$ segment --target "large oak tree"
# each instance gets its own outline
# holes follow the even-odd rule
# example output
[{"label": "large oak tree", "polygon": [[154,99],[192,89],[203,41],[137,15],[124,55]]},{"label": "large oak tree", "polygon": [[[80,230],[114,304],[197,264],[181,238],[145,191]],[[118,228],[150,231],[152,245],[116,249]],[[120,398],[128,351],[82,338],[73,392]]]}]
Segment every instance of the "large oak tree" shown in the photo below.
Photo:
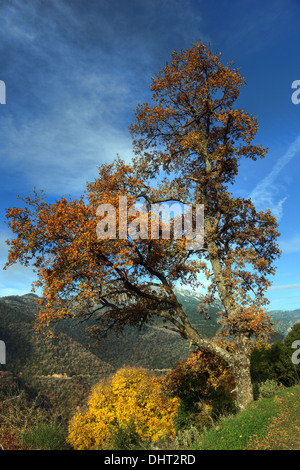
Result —
[{"label": "large oak tree", "polygon": [[[86,194],[76,201],[63,198],[49,204],[45,195],[36,192],[24,199],[23,207],[7,209],[8,223],[16,237],[10,240],[9,258],[6,267],[18,261],[26,265],[33,263],[38,276],[37,286],[43,288],[43,297],[40,301],[38,325],[47,325],[67,317],[86,319],[93,315],[97,321],[93,333],[100,336],[112,328],[121,329],[126,325],[140,326],[156,315],[164,320],[163,327],[175,331],[195,347],[209,352],[225,361],[235,377],[235,389],[238,408],[242,411],[253,398],[250,371],[250,355],[254,338],[265,339],[271,331],[272,324],[266,312],[265,292],[275,271],[273,263],[280,253],[276,240],[279,234],[276,220],[269,211],[257,211],[250,199],[235,198],[229,190],[234,184],[241,158],[254,159],[265,157],[266,150],[253,142],[258,126],[256,118],[244,111],[234,107],[244,80],[233,64],[223,65],[219,55],[215,55],[200,42],[187,50],[173,53],[170,62],[152,81],[153,104],[144,103],[137,107],[135,121],[131,127],[135,156],[129,164],[118,158],[111,164],[100,165],[98,178],[87,184]],[[155,237],[151,237],[151,216],[145,222],[132,211],[132,205],[141,201],[149,212],[155,203],[201,204],[204,208],[204,246],[188,249],[184,229],[181,238],[176,237],[172,227],[169,240],[162,236],[162,231]],[[175,294],[175,287],[180,283],[198,289],[204,276],[209,282],[206,295],[199,307],[199,316],[217,295],[225,308],[220,312],[221,338],[208,338],[192,326]],[[99,221],[113,222],[115,218],[100,218],[98,208],[110,203],[106,208],[115,207],[116,230],[113,237],[99,237]],[[140,224],[135,236],[124,237],[124,211],[119,210],[120,198],[126,197],[127,223]]]}]

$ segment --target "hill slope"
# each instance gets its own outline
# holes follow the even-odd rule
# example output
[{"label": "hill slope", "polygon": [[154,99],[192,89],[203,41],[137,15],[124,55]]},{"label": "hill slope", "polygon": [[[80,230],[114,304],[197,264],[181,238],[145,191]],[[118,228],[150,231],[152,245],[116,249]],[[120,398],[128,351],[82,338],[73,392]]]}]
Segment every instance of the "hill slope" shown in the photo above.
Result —
[{"label": "hill slope", "polygon": [[[123,333],[119,335],[111,333],[98,344],[94,343],[92,351],[103,360],[118,368],[124,365],[139,365],[151,369],[163,369],[172,367],[177,361],[188,357],[189,351],[189,347],[187,342],[177,334],[168,330],[161,328],[163,324],[159,318],[154,318],[140,330],[133,327],[126,327]],[[208,337],[214,337],[219,328],[217,313],[223,308],[221,304],[217,302],[208,308],[208,316],[198,313],[198,304],[203,299],[202,295],[191,292],[185,289],[177,289],[176,294],[191,322],[201,332]],[[84,323],[78,324],[73,321],[65,321],[57,325],[57,329],[63,332],[82,344],[89,349],[91,341],[85,330],[94,324],[93,319]]]},{"label": "hill slope", "polygon": [[278,333],[284,336],[285,336],[290,332],[292,328],[295,323],[300,322],[300,309],[296,309],[296,310],[289,311],[279,310],[275,310],[269,311],[269,315],[270,315],[274,322],[276,322],[276,329]]},{"label": "hill slope", "polygon": [[33,327],[36,311],[35,296],[30,294],[22,296],[11,296],[0,299],[0,339],[5,342],[6,350],[6,364],[0,366],[1,377],[0,384],[4,383],[7,374],[12,373],[19,383],[20,387],[31,388],[33,395],[39,395],[62,416],[66,416],[78,406],[84,403],[91,387],[103,377],[113,372],[114,368],[109,364],[102,360],[66,334],[59,332],[52,338],[45,335],[36,335]]},{"label": "hill slope", "polygon": [[[34,319],[37,312],[35,302],[37,297],[33,294],[28,294],[21,296],[10,296],[0,298],[0,339],[6,342],[7,356],[7,367],[17,373],[36,375],[65,374],[70,376],[77,375],[92,375],[105,374],[126,364],[131,365],[139,365],[152,369],[159,369],[170,368],[179,360],[187,357],[189,351],[187,342],[176,334],[157,327],[161,326],[159,320],[154,320],[140,331],[132,327],[127,327],[122,335],[118,336],[112,332],[98,344],[91,344],[91,340],[86,332],[86,328],[94,324],[94,320],[79,324],[74,321],[65,321],[55,326],[54,330],[58,338],[51,340],[34,336],[33,325]],[[219,328],[217,313],[224,308],[218,300],[208,308],[207,315],[199,314],[198,309],[199,302],[203,299],[203,295],[184,289],[177,289],[176,294],[192,324],[207,337],[214,337]],[[293,311],[273,311],[269,313],[277,323],[277,333],[272,340],[282,339],[294,323],[300,320],[300,310]]]},{"label": "hill slope", "polygon": [[44,334],[36,335],[33,328],[36,311],[35,298],[31,293],[20,297],[16,296],[6,297],[0,299],[0,337],[6,344],[6,367],[17,374],[22,373],[22,375],[41,375],[64,374],[69,376],[76,375],[91,375],[107,373],[112,370],[111,366],[98,358],[66,334],[59,332],[52,338],[48,337]]},{"label": "hill slope", "polygon": [[300,450],[300,415],[299,411],[300,391],[300,385],[286,388],[279,392],[274,397],[259,400],[251,403],[246,410],[235,416],[229,417],[218,423],[205,434],[204,434],[193,448],[199,450]]}]

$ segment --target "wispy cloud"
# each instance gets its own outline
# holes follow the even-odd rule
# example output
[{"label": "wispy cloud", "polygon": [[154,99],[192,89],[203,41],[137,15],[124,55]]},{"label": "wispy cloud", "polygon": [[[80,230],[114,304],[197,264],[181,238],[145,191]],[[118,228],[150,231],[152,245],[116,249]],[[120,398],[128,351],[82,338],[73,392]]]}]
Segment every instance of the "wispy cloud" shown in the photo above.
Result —
[{"label": "wispy cloud", "polygon": [[[104,162],[112,161],[118,153],[124,160],[132,157],[132,142],[128,127],[134,118],[134,110],[138,103],[144,101],[151,78],[155,73],[157,64],[170,53],[170,44],[184,43],[193,31],[199,38],[199,25],[201,18],[196,15],[188,0],[167,0],[159,2],[131,0],[130,5],[119,0],[108,2],[95,2],[88,8],[83,0],[75,2],[49,0],[49,2],[34,1],[25,3],[21,0],[13,0],[0,5],[0,9],[3,26],[0,32],[0,48],[5,56],[7,48],[15,60],[2,67],[2,73],[7,73],[8,103],[5,108],[6,114],[1,116],[0,139],[1,166],[15,175],[14,183],[19,187],[41,187],[49,194],[83,192],[86,182],[97,175],[97,167]],[[169,32],[165,22],[166,17],[173,19],[177,27]],[[188,34],[185,27],[188,23],[190,27]]]},{"label": "wispy cloud", "polygon": [[[107,51],[101,47],[97,50],[97,61],[93,55],[95,48],[93,41],[93,34],[85,38],[86,44],[77,44],[74,30],[82,35],[86,23],[78,21],[79,15],[62,1],[57,7],[57,2],[50,1],[46,9],[50,8],[51,14],[41,14],[42,3],[36,2],[25,6],[19,1],[15,0],[1,8],[6,28],[0,32],[0,37],[4,44],[10,38],[16,58],[14,66],[9,68],[7,83],[10,94],[5,115],[1,115],[1,165],[13,175],[15,185],[20,189],[25,186],[43,188],[49,194],[83,192],[85,188],[85,182],[97,175],[97,168],[100,164],[114,159],[117,153],[126,160],[130,155],[132,146],[129,131],[124,125],[124,116],[128,110],[132,96],[130,87],[124,79],[127,70],[117,74],[114,66],[110,67],[107,63]],[[25,38],[31,41],[27,48],[24,43]],[[70,28],[65,28],[64,21],[68,24]],[[22,75],[22,84],[17,80]]]},{"label": "wispy cloud", "polygon": [[254,204],[260,208],[266,209],[270,209],[272,213],[279,222],[283,215],[283,205],[289,195],[280,198],[278,197],[279,189],[279,185],[276,181],[284,168],[295,156],[300,150],[300,136],[298,136],[285,153],[277,162],[271,171],[254,189],[251,193],[250,197]]},{"label": "wispy cloud", "polygon": [[[120,0],[101,1],[69,0],[30,0],[12,0],[8,2],[0,1],[1,29],[0,34],[1,78],[7,84],[7,105],[1,108],[0,143],[0,172],[2,176],[2,203],[10,206],[8,194],[27,195],[33,186],[44,189],[49,197],[71,194],[75,198],[85,190],[85,182],[97,177],[97,166],[112,161],[118,153],[125,160],[131,158],[132,142],[128,127],[134,118],[134,110],[138,103],[149,100],[151,79],[165,64],[173,50],[190,46],[191,42],[203,39],[201,17],[198,10],[190,0],[165,0],[161,1],[145,0],[131,0],[127,2]],[[0,275],[0,290],[2,294],[30,290],[31,270],[15,265]],[[6,247],[0,238],[0,261],[5,263]]]},{"label": "wispy cloud", "polygon": [[[109,120],[105,111],[106,106],[113,105],[107,94],[103,93],[100,99],[96,101],[81,97],[75,100],[65,94],[60,94],[61,101],[54,105],[52,112],[49,114],[18,125],[12,118],[2,119],[2,131],[5,136],[5,144],[1,152],[3,156],[10,155],[6,165],[17,169],[22,175],[24,185],[24,176],[28,185],[44,189],[49,194],[81,192],[85,189],[85,182],[96,175],[98,166],[102,163],[114,159],[117,153],[127,160],[131,153],[131,144],[130,135]],[[115,91],[114,101],[117,105],[119,94]],[[16,171],[15,185],[19,184]],[[92,90],[91,94],[95,94],[95,90]],[[123,96],[119,96],[120,103]]]},{"label": "wispy cloud", "polygon": [[290,285],[286,285],[272,286],[267,289],[270,291],[289,290],[296,289],[300,289],[300,284],[288,284]]},{"label": "wispy cloud", "polygon": [[280,249],[285,253],[293,253],[300,252],[300,237],[297,237],[297,236],[287,240],[283,240],[279,242]]}]

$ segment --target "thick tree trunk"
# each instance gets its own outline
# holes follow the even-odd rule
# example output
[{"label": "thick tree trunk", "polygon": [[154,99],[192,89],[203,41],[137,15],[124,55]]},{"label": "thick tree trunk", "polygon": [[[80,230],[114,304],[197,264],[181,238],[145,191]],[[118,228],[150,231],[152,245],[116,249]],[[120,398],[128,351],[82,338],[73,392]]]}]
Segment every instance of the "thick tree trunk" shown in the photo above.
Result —
[{"label": "thick tree trunk", "polygon": [[248,349],[244,344],[242,348],[235,353],[233,360],[232,370],[235,381],[235,390],[237,406],[238,410],[241,411],[245,410],[250,402],[253,400],[253,388],[251,379],[250,368],[250,353]]},{"label": "thick tree trunk", "polygon": [[183,338],[188,339],[190,343],[211,353],[224,360],[229,366],[233,374],[235,381],[235,392],[238,411],[246,409],[248,404],[253,400],[253,389],[250,371],[251,345],[249,338],[242,333],[236,335],[236,352],[230,353],[210,340],[202,337],[196,329],[192,327],[181,306],[177,310],[179,318],[183,321],[179,324],[172,319],[173,324],[178,327],[177,331]]}]

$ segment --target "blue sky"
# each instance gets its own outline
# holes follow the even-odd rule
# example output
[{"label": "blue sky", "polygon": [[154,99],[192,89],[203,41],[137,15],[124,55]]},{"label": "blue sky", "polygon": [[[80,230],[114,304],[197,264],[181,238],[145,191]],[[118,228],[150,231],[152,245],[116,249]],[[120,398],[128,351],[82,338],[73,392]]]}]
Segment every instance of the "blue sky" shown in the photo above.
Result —
[{"label": "blue sky", "polygon": [[[270,209],[279,221],[281,257],[276,263],[277,271],[268,294],[271,309],[300,309],[300,223],[298,213],[300,190],[300,105],[292,103],[292,83],[300,78],[299,44],[300,40],[300,0],[144,0],[30,0],[1,0],[0,5],[0,79],[6,83],[6,104],[0,104],[0,168],[1,172],[0,233],[0,257],[2,266],[7,258],[7,247],[4,242],[11,235],[4,221],[6,208],[20,205],[16,195],[27,196],[34,187],[45,190],[49,198],[59,198],[63,195],[79,196],[84,192],[86,182],[95,179],[100,163],[110,162],[119,154],[124,160],[132,157],[132,143],[128,128],[133,121],[136,104],[149,100],[151,78],[163,68],[172,51],[190,47],[193,42],[202,41],[215,52],[221,52],[223,63],[234,61],[247,81],[239,99],[239,106],[258,117],[259,129],[255,141],[269,148],[267,158],[257,162],[242,162],[234,191],[237,196],[252,198],[258,209]],[[33,275],[30,269],[16,265],[0,273],[0,296],[30,292]]]}]

